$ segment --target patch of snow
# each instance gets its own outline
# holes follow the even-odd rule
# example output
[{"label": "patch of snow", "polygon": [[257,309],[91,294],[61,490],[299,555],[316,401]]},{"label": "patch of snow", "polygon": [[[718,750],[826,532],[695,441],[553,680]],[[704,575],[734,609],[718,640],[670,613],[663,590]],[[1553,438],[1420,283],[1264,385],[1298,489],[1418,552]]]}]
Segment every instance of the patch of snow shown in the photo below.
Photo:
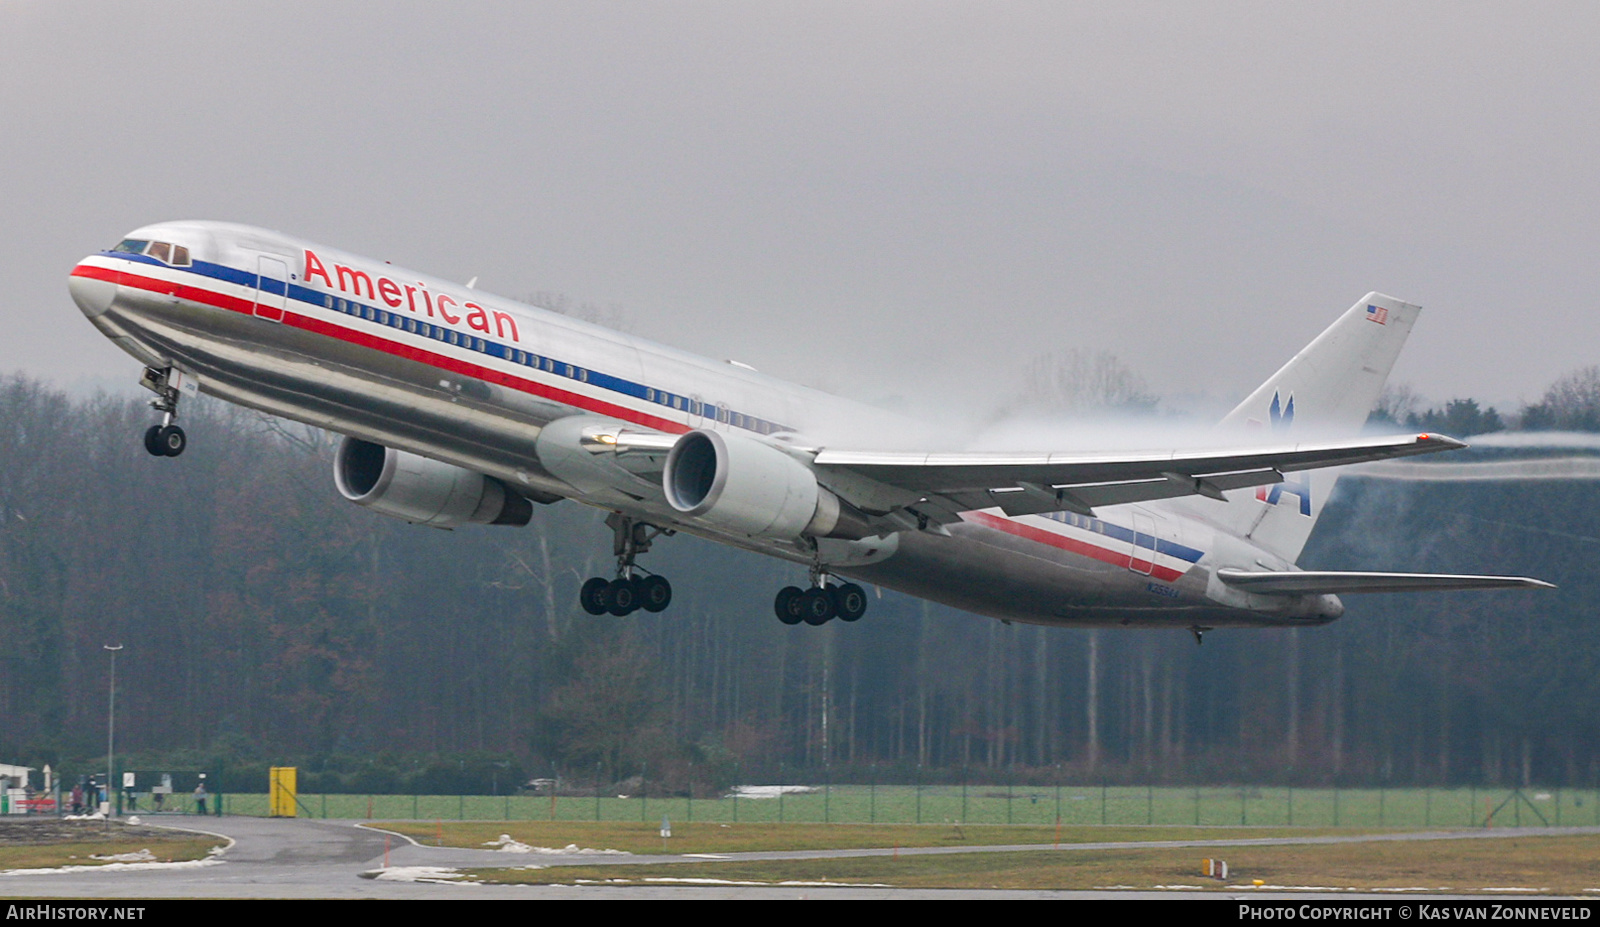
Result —
[{"label": "patch of snow", "polygon": [[363,875],[376,880],[385,881],[420,882],[442,882],[454,884],[478,884],[469,882],[458,882],[465,876],[458,869],[444,867],[409,866],[407,867],[393,867],[371,871],[370,875],[363,873]]},{"label": "patch of snow", "polygon": [[1295,885],[1264,885],[1258,886],[1238,884],[1231,884],[1227,886],[1230,890],[1239,890],[1254,889],[1268,891],[1300,891],[1323,892],[1352,892],[1359,890],[1355,888],[1341,888],[1325,886]]},{"label": "patch of snow", "polygon": [[735,787],[732,793],[735,797],[753,799],[771,799],[776,798],[783,794],[808,794],[816,791],[813,787],[798,785],[776,785],[764,786],[744,785]]},{"label": "patch of snow", "polygon": [[483,845],[497,847],[502,851],[507,852],[552,855],[632,855],[629,851],[623,851],[611,849],[581,848],[574,844],[569,844],[563,848],[539,847],[525,844],[503,833],[496,840],[488,841]]},{"label": "patch of snow", "polygon": [[224,862],[217,851],[213,850],[212,855],[200,860],[173,862],[145,861],[139,862],[110,862],[103,865],[88,866],[80,865],[46,868],[0,870],[0,876],[69,873],[81,874],[87,871],[139,871],[166,870],[182,868],[196,868],[220,864]]},{"label": "patch of snow", "polygon": [[688,877],[651,877],[640,880],[647,883],[659,883],[709,885],[754,886],[813,887],[893,887],[886,884],[868,883],[787,880],[775,882]]},{"label": "patch of snow", "polygon": [[91,854],[89,858],[110,862],[146,862],[155,861],[156,857],[147,848],[134,852],[106,855]]}]

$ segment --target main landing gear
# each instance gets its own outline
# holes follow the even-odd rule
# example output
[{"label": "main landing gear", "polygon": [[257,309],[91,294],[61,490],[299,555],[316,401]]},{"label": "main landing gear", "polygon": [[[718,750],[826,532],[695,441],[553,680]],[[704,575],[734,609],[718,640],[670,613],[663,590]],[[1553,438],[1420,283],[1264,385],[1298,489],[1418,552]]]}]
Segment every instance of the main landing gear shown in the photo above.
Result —
[{"label": "main landing gear", "polygon": [[867,598],[863,588],[854,583],[832,584],[828,582],[829,576],[825,569],[814,565],[811,572],[812,587],[804,590],[794,586],[788,586],[779,591],[774,602],[774,610],[780,621],[787,625],[797,625],[802,622],[814,626],[821,626],[836,617],[847,622],[854,622],[863,616],[867,608]]},{"label": "main landing gear", "polygon": [[673,590],[665,577],[645,571],[644,575],[637,575],[635,571],[643,571],[635,563],[636,556],[647,551],[655,537],[674,533],[612,512],[605,521],[614,532],[614,553],[617,558],[617,577],[611,581],[599,576],[587,580],[581,588],[579,597],[582,608],[591,615],[612,614],[621,618],[640,608],[652,613],[662,612],[670,605]]},{"label": "main landing gear", "polygon": [[155,393],[158,397],[150,402],[151,407],[162,413],[162,424],[149,426],[144,435],[144,446],[151,455],[161,457],[177,457],[186,449],[186,435],[182,428],[175,424],[180,392],[173,382],[175,375],[173,368],[145,368],[140,384]]}]

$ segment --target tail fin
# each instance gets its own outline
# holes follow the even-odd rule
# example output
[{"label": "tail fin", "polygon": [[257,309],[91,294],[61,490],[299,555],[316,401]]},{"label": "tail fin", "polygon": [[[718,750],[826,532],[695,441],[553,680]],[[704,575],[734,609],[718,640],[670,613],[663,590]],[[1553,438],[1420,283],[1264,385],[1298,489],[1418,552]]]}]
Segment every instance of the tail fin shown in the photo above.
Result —
[{"label": "tail fin", "polygon": [[[1264,439],[1275,432],[1283,438],[1328,439],[1353,436],[1363,427],[1421,308],[1378,293],[1368,293],[1223,419],[1223,429],[1242,433],[1258,429]],[[1337,469],[1302,472],[1277,485],[1228,493],[1227,511],[1211,517],[1229,530],[1290,562],[1297,559],[1338,476]]]}]

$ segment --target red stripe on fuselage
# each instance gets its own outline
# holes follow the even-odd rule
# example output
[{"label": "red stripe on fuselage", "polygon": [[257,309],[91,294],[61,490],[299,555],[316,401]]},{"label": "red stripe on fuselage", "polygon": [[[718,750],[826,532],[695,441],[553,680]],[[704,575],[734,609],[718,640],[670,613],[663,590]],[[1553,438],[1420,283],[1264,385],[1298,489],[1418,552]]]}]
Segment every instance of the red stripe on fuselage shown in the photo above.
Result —
[{"label": "red stripe on fuselage", "polygon": [[971,511],[961,515],[966,520],[1025,539],[1126,568],[1138,573],[1149,575],[1153,578],[1169,582],[1177,580],[1184,573],[1161,565],[1133,558],[1130,553],[1108,549],[1073,538],[980,511]]},{"label": "red stripe on fuselage", "polygon": [[[681,434],[691,430],[687,425],[644,413],[616,404],[419,348],[334,324],[285,308],[282,324],[423,363],[438,369],[469,376],[580,409],[620,419],[668,433]],[[114,271],[89,265],[78,265],[72,275],[102,279],[151,292],[175,296],[190,301],[249,315],[253,314],[255,302],[214,291],[121,271]]]}]

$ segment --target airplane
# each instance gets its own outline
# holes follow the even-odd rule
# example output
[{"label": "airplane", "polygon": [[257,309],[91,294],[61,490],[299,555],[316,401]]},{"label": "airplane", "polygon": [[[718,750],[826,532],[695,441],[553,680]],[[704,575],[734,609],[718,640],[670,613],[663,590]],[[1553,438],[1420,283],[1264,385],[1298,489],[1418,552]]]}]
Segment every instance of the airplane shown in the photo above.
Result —
[{"label": "airplane", "polygon": [[140,362],[160,420],[145,432],[145,448],[156,457],[178,456],[188,444],[177,418],[182,398],[199,393],[342,434],[333,469],[340,495],[372,511],[430,527],[529,524],[535,505],[571,499],[607,510],[617,569],[583,583],[579,605],[592,615],[663,611],[672,601],[671,583],[637,562],[659,537],[685,532],[807,567],[810,584],[778,590],[772,609],[786,625],[857,621],[867,609],[866,583],[1002,620],[1046,625],[1183,628],[1200,639],[1211,628],[1320,626],[1344,614],[1338,593],[1553,587],[1521,576],[1302,571],[1295,564],[1342,465],[1456,449],[1466,445],[1445,435],[1358,436],[1421,307],[1373,292],[1362,298],[1221,421],[1216,447],[1139,452],[977,451],[939,447],[941,434],[875,408],[763,375],[748,365],[716,361],[374,260],[259,228],[207,220],[146,225],[77,264],[68,278],[72,298],[97,329]]}]

